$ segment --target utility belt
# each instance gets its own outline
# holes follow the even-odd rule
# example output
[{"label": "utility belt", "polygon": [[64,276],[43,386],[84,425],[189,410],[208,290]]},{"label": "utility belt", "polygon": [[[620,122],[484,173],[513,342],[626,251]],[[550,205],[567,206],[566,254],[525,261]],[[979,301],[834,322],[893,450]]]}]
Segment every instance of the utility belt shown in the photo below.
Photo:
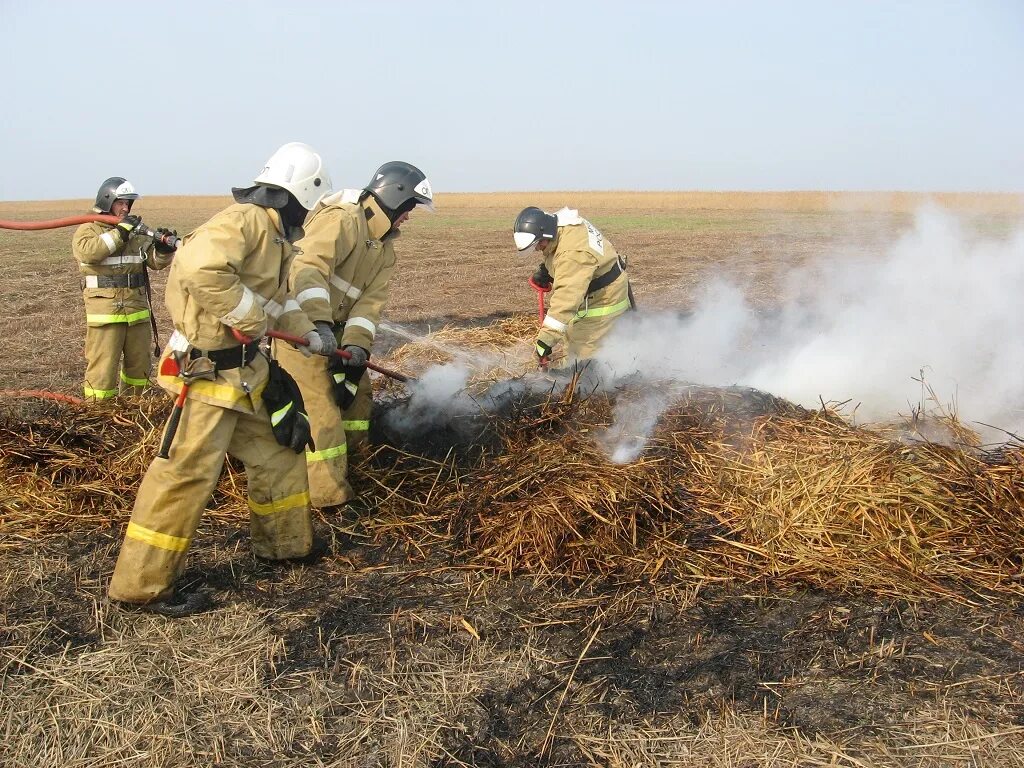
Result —
[{"label": "utility belt", "polygon": [[135,274],[119,275],[86,275],[84,278],[84,288],[137,288],[144,287],[146,283],[145,275],[140,273]]},{"label": "utility belt", "polygon": [[625,271],[626,264],[620,255],[611,269],[607,272],[591,281],[589,284],[586,292],[588,295],[596,292],[608,286],[613,282]]},{"label": "utility belt", "polygon": [[189,359],[194,360],[205,356],[215,365],[217,370],[230,370],[245,366],[252,362],[259,353],[259,340],[226,349],[206,351],[193,348],[189,351]]}]

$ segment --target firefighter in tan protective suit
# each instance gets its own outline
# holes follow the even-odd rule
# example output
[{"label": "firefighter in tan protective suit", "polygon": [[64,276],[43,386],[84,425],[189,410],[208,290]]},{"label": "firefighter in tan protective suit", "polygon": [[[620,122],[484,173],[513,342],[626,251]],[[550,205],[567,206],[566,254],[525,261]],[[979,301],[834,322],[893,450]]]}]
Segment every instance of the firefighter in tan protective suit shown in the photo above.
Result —
[{"label": "firefighter in tan protective suit", "polygon": [[544,260],[531,280],[542,289],[550,289],[547,311],[536,339],[536,357],[542,367],[565,368],[592,358],[616,319],[633,306],[625,265],[610,242],[588,221],[575,210],[565,207],[552,215],[536,207],[528,207],[518,214],[512,234],[517,248],[521,253],[532,247],[543,254]]},{"label": "firefighter in tan protective suit", "polygon": [[[130,182],[122,177],[110,177],[99,186],[92,212],[113,215],[123,220],[115,226],[98,222],[82,224],[76,231],[73,240],[73,253],[83,276],[82,283],[87,325],[84,351],[86,367],[83,389],[85,398],[91,401],[105,400],[118,395],[119,381],[130,392],[137,393],[148,385],[151,364],[152,318],[148,292],[147,268],[163,269],[170,263],[174,248],[142,233],[141,217],[129,214],[134,201],[140,198]],[[173,234],[172,230],[157,229],[157,235]]]},{"label": "firefighter in tan protective suit", "polygon": [[303,357],[295,349],[285,348],[279,352],[280,360],[297,381],[310,414],[316,448],[306,453],[312,506],[322,508],[344,504],[354,496],[347,478],[348,453],[366,440],[372,404],[372,387],[366,368],[380,316],[387,299],[389,283],[395,267],[394,240],[400,235],[400,227],[417,204],[433,210],[432,190],[424,173],[408,163],[398,161],[382,164],[364,190],[344,190],[321,201],[306,223],[306,234],[298,244],[301,251],[291,266],[291,291],[305,314],[313,320],[326,348],[336,343],[352,357]]},{"label": "firefighter in tan protective suit", "polygon": [[[166,458],[155,457],[141,483],[109,589],[110,598],[175,617],[204,609],[207,600],[200,591],[176,596],[173,583],[184,567],[187,551],[228,453],[245,463],[252,544],[256,556],[270,560],[291,560],[309,557],[313,544],[304,450],[309,441],[309,425],[297,387],[276,362],[267,359],[256,341],[271,327],[305,338],[311,352],[322,352],[321,340],[313,325],[287,293],[287,275],[305,216],[331,185],[320,156],[304,143],[285,144],[271,157],[251,187],[231,190],[236,201],[185,238],[176,255],[167,283],[166,302],[176,329],[161,358],[158,383],[174,394],[187,385],[184,406]],[[171,437],[173,415],[164,436],[165,446]],[[250,342],[239,343],[235,330]]]}]

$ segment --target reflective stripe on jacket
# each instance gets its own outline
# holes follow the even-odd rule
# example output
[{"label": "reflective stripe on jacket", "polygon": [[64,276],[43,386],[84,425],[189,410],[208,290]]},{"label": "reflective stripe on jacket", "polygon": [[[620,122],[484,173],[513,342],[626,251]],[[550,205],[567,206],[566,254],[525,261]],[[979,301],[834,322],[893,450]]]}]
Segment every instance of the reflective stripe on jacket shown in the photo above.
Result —
[{"label": "reflective stripe on jacket", "polygon": [[87,324],[93,327],[115,323],[126,323],[130,325],[147,321],[151,314],[144,287],[90,287],[86,282],[95,282],[98,277],[112,277],[143,274],[143,263],[153,269],[163,269],[172,261],[172,255],[157,254],[151,237],[133,236],[125,245],[122,232],[115,227],[98,221],[80,225],[73,236],[72,250],[82,275],[93,280],[83,280],[83,294]]},{"label": "reflective stripe on jacket", "polygon": [[297,244],[299,250],[291,269],[291,290],[303,311],[313,320],[345,325],[340,340],[341,345],[356,345],[371,351],[380,316],[388,297],[389,284],[397,262],[393,242],[399,233],[380,239],[390,226],[383,212],[370,197],[361,204],[344,194],[336,194],[317,207],[305,224],[305,236]]},{"label": "reflective stripe on jacket", "polygon": [[[184,339],[195,348],[206,351],[234,348],[240,345],[229,330],[233,327],[251,338],[261,337],[269,327],[302,337],[314,327],[287,292],[287,278],[294,250],[293,244],[286,240],[278,211],[251,204],[233,204],[185,237],[176,253],[166,287],[166,303],[176,330],[177,343]],[[215,381],[196,380],[190,386],[188,396],[213,404],[253,414],[262,407],[260,395],[266,384],[269,368],[262,356],[256,355],[252,364],[218,372]],[[181,379],[160,375],[157,382],[172,392],[180,391]],[[172,340],[163,356],[169,355]]]},{"label": "reflective stripe on jacket", "polygon": [[585,318],[608,317],[623,313],[629,308],[627,275],[625,271],[609,285],[592,293],[586,293],[591,281],[612,269],[618,260],[618,255],[613,245],[588,221],[569,209],[558,211],[559,225],[555,238],[544,251],[544,263],[553,279],[548,309],[537,339],[551,347],[564,338],[571,324]]}]

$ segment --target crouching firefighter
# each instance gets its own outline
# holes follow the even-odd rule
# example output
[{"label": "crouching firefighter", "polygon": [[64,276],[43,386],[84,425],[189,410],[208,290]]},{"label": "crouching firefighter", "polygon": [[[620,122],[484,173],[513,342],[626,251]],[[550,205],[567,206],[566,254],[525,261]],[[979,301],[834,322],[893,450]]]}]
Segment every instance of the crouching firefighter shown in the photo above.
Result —
[{"label": "crouching firefighter", "polygon": [[396,161],[383,164],[363,190],[344,190],[321,201],[306,223],[306,231],[291,269],[290,289],[305,314],[313,321],[326,349],[338,346],[351,357],[304,357],[288,346],[278,352],[282,363],[297,381],[310,412],[316,449],[306,453],[312,506],[322,508],[345,504],[354,494],[347,479],[348,453],[366,441],[372,405],[372,387],[366,368],[396,262],[394,246],[401,227],[417,204],[433,210],[432,188],[424,172],[409,163]]},{"label": "crouching firefighter", "polygon": [[120,386],[128,392],[136,393],[148,386],[152,357],[151,349],[156,330],[152,313],[147,268],[162,269],[169,265],[175,249],[159,235],[176,234],[171,230],[161,228],[156,231],[157,239],[143,234],[141,217],[130,214],[134,201],[140,197],[131,183],[122,177],[110,177],[99,186],[92,213],[114,215],[122,220],[115,226],[99,222],[86,223],[77,228],[73,238],[72,250],[81,272],[86,319],[84,397],[91,402],[116,397]]},{"label": "crouching firefighter", "polygon": [[520,212],[514,224],[513,235],[516,247],[521,253],[531,248],[543,254],[544,260],[529,281],[536,291],[550,292],[548,306],[536,339],[535,354],[540,367],[564,368],[583,363],[592,358],[617,318],[628,310],[635,308],[624,261],[601,232],[575,210],[564,208],[553,214],[536,207],[529,207]]},{"label": "crouching firefighter", "polygon": [[252,545],[256,557],[276,561],[309,558],[313,544],[304,450],[311,444],[309,424],[298,388],[277,363],[261,352],[258,340],[271,327],[305,338],[312,353],[323,349],[313,324],[287,294],[287,275],[306,212],[332,187],[321,157],[305,144],[291,143],[279,148],[249,188],[231,190],[236,201],[186,237],[177,252],[167,283],[166,303],[176,329],[160,360],[158,383],[177,397],[159,452],[142,480],[109,588],[110,598],[171,616],[187,615],[205,607],[206,598],[200,591],[177,596],[173,590],[204,509],[218,481],[227,454],[245,464]]}]

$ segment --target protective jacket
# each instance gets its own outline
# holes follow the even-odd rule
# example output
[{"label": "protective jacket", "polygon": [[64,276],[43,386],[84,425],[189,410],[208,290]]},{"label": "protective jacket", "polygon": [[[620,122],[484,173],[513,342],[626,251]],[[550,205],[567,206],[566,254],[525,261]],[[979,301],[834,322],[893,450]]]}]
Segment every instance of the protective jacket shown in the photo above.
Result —
[{"label": "protective jacket", "polygon": [[[355,345],[370,351],[396,262],[393,240],[400,233],[387,234],[391,223],[372,196],[359,203],[360,190],[344,190],[320,202],[306,223],[306,235],[298,244],[300,251],[291,267],[291,291],[310,320],[331,323],[342,346]],[[308,408],[316,449],[306,454],[312,506],[324,508],[345,503],[354,495],[346,477],[349,449],[366,441],[372,402],[372,384],[365,373],[358,383],[354,402],[341,412],[332,392],[332,375],[324,357],[302,358],[297,352],[282,346],[278,352],[280,361],[297,380]]]},{"label": "protective jacket", "polygon": [[359,190],[344,190],[320,202],[305,224],[305,237],[298,243],[299,251],[292,267],[292,292],[304,313],[312,320],[329,322],[338,327],[340,345],[356,345],[371,351],[381,312],[387,300],[389,283],[396,265],[393,241],[401,233],[395,232],[382,240],[391,223],[372,197],[358,203]]},{"label": "protective jacket", "polygon": [[92,328],[113,323],[124,323],[132,325],[149,321],[150,311],[144,282],[143,265],[156,269],[163,269],[172,261],[172,254],[159,254],[155,249],[152,238],[136,235],[125,242],[122,229],[100,222],[82,224],[76,231],[73,240],[73,254],[78,263],[83,278],[82,282],[87,324]]},{"label": "protective jacket", "polygon": [[[313,540],[304,456],[275,438],[275,418],[263,402],[262,394],[268,383],[271,366],[252,344],[242,346],[230,333],[228,325],[255,339],[269,326],[302,336],[314,327],[285,292],[293,247],[276,209],[242,203],[229,206],[187,237],[177,251],[167,285],[166,302],[176,329],[163,356],[179,353],[183,369],[197,376],[190,383],[178,430],[166,458],[156,457],[143,478],[109,587],[111,598],[139,604],[168,597],[185,566],[186,556],[227,454],[240,459],[245,464],[252,547],[258,556],[276,560],[308,555]],[[158,382],[176,394],[183,384],[178,377],[161,375]]]},{"label": "protective jacket", "polygon": [[[176,254],[166,286],[166,303],[176,330],[163,356],[192,347],[191,354],[232,349],[249,356],[244,365],[218,370],[215,381],[197,380],[191,383],[187,397],[252,415],[262,407],[260,395],[267,382],[268,366],[262,356],[242,348],[229,329],[233,327],[252,339],[260,338],[267,329],[276,329],[301,337],[315,328],[287,291],[287,278],[295,251],[277,210],[252,204],[233,204],[185,237]],[[182,384],[179,377],[160,375],[157,380],[166,389],[177,394]]]},{"label": "protective jacket", "polygon": [[[580,216],[576,210],[564,208],[556,213],[558,221],[557,235],[544,251],[544,264],[553,279],[547,312],[536,340],[550,347],[567,338],[571,348],[574,335],[585,336],[589,346],[597,341],[593,332],[597,330],[601,337],[610,327],[609,320],[629,310],[628,283],[625,268],[614,247],[590,222]],[[614,278],[604,287],[592,288],[593,281]],[[592,326],[586,333],[573,334],[573,326]],[[580,351],[570,349],[568,353],[583,356]],[[587,348],[587,355],[594,350]]]}]

